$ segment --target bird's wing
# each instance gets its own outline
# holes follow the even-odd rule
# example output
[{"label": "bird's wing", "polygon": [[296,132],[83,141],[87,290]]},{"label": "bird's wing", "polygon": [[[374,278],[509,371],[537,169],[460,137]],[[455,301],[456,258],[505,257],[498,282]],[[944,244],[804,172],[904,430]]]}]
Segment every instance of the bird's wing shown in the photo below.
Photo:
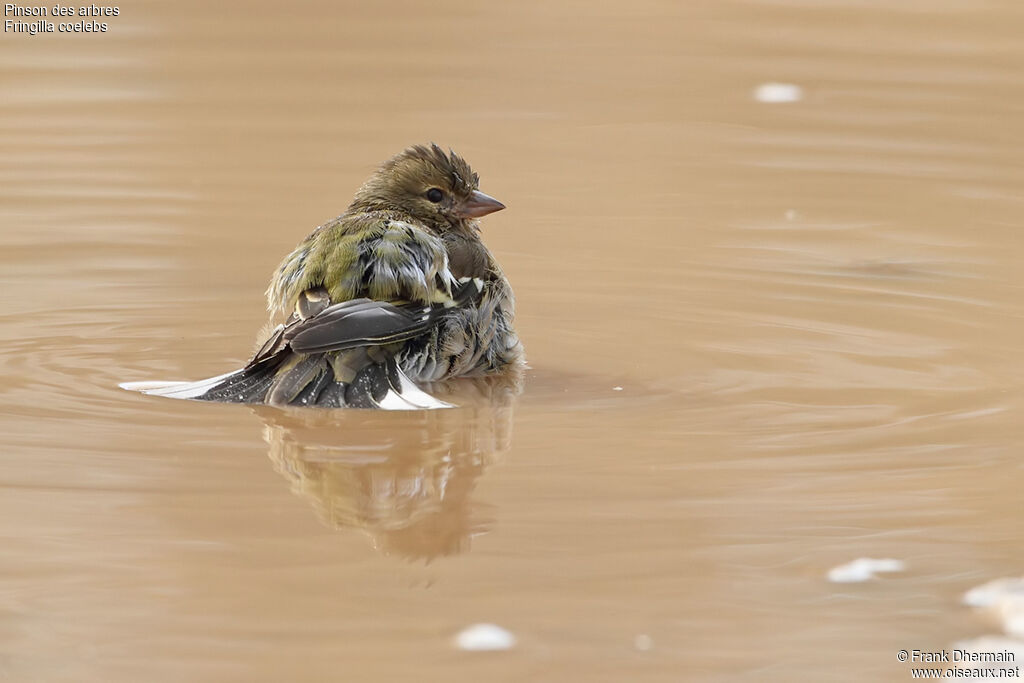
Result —
[{"label": "bird's wing", "polygon": [[330,305],[316,315],[304,320],[297,320],[282,329],[277,343],[283,342],[295,352],[304,354],[337,351],[359,347],[381,345],[408,340],[425,332],[448,311],[475,299],[483,291],[483,282],[478,279],[467,279],[453,286],[451,298],[439,303],[424,305],[408,303],[397,304],[361,298]]},{"label": "bird's wing", "polygon": [[294,310],[287,320],[273,329],[261,345],[247,365],[249,367],[274,356],[286,347],[285,331],[297,323],[320,314],[329,307],[331,303],[327,291],[321,287],[316,287],[305,291],[300,294]]}]

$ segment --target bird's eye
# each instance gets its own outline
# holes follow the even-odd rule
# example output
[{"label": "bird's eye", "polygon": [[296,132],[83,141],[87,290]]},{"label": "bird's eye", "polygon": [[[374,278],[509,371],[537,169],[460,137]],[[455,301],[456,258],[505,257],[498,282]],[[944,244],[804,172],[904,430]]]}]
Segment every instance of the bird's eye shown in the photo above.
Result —
[{"label": "bird's eye", "polygon": [[438,203],[442,201],[444,194],[440,189],[436,188],[432,188],[427,191],[426,196],[428,200],[434,203]]}]

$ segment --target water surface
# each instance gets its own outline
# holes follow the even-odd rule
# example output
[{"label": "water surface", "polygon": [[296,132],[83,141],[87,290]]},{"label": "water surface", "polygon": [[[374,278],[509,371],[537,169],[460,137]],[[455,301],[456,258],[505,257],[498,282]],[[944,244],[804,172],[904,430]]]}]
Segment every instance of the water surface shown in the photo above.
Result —
[{"label": "water surface", "polygon": [[[1021,448],[1024,401],[1024,93],[1019,89],[1024,12],[1017,2],[640,1],[621,6],[560,2],[361,5],[146,1],[123,7],[105,35],[5,35],[0,43],[0,337],[4,358],[0,409],[0,677],[14,681],[448,680],[452,681],[907,680],[898,649],[932,650],[1001,630],[998,620],[960,604],[967,588],[1024,572]],[[484,220],[484,236],[516,286],[519,326],[532,366],[521,397],[490,385],[460,388],[464,410],[426,414],[309,414],[153,399],[118,390],[119,380],[198,378],[230,370],[247,357],[264,318],[262,293],[273,267],[313,226],[341,212],[371,168],[408,144],[433,140],[456,149],[482,174],[482,188],[510,207]],[[518,638],[510,652],[460,653],[452,637],[473,622],[496,622]],[[863,584],[829,584],[828,569],[860,557],[901,559],[907,569]],[[800,86],[798,102],[757,102],[754,89],[771,81]]]}]

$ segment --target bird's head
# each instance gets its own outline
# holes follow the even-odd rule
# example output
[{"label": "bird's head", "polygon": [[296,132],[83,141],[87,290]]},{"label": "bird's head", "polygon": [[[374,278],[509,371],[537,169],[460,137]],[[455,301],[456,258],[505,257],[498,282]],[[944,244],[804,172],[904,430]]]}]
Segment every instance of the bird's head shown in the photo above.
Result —
[{"label": "bird's head", "polygon": [[479,178],[466,161],[453,152],[446,153],[434,143],[428,147],[419,145],[411,147],[384,163],[358,191],[349,210],[395,210],[402,211],[430,228],[440,232],[471,225],[475,219],[505,208],[502,203],[478,190]]}]

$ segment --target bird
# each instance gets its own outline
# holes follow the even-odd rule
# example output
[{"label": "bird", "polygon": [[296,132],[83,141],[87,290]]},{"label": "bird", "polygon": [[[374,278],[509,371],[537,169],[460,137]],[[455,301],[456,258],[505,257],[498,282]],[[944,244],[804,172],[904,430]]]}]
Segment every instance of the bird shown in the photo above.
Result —
[{"label": "bird", "polygon": [[279,319],[244,368],[196,382],[129,382],[120,386],[157,396],[222,402],[334,408],[418,409],[451,407],[429,394],[421,385],[462,377],[475,377],[520,371],[525,365],[524,351],[514,326],[515,302],[511,285],[491,251],[482,242],[479,218],[505,208],[503,203],[479,190],[479,177],[462,157],[433,143],[411,146],[382,164],[357,191],[343,214],[317,227],[287,255],[276,270],[265,293],[272,322]]}]

